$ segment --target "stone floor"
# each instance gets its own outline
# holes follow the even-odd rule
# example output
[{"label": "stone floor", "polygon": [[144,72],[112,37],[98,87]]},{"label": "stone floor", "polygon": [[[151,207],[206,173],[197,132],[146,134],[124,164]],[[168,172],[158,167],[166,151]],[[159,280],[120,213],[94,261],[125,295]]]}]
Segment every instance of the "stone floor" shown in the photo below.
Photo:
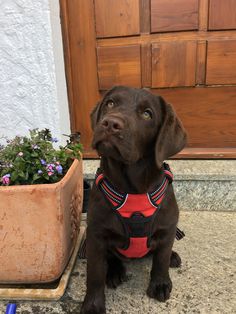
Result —
[{"label": "stone floor", "polygon": [[[144,292],[148,284],[151,259],[147,258],[140,260],[131,261],[127,265],[129,281],[128,281],[115,290],[106,290],[106,300],[107,314],[134,314],[157,313],[202,313],[206,314],[217,313],[236,313],[236,283],[235,279],[236,271],[236,213],[210,212],[194,211],[196,212],[181,212],[181,217],[179,225],[186,233],[186,237],[182,240],[175,243],[175,248],[182,257],[182,267],[179,269],[172,269],[170,271],[173,283],[173,288],[171,299],[164,304],[148,298]],[[67,291],[61,300],[57,302],[25,302],[21,301],[17,302],[17,313],[26,314],[33,313],[37,314],[50,313],[54,314],[59,313],[67,314],[71,313],[75,314],[79,313],[81,305],[85,292],[85,279],[86,261],[78,259],[74,268]],[[3,301],[0,304],[0,313],[4,314],[7,302]]]}]

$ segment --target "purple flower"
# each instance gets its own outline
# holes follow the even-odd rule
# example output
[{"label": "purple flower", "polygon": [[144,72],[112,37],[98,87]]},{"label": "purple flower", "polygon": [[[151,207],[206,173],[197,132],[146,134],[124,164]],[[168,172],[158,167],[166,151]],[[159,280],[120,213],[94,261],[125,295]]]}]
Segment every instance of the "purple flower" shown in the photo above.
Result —
[{"label": "purple flower", "polygon": [[40,161],[42,165],[46,165],[46,161],[43,159],[40,160]]},{"label": "purple flower", "polygon": [[58,139],[56,138],[51,138],[51,142],[57,143],[58,141]]},{"label": "purple flower", "polygon": [[54,172],[55,165],[51,163],[52,164],[47,164],[47,171]]},{"label": "purple flower", "polygon": [[54,173],[50,171],[48,173],[49,176],[52,176]]},{"label": "purple flower", "polygon": [[57,165],[56,168],[56,169],[58,173],[58,174],[62,174],[63,171],[63,167],[61,165]]},{"label": "purple flower", "polygon": [[44,172],[42,170],[38,170],[37,174],[38,173],[40,175]]},{"label": "purple flower", "polygon": [[4,186],[5,185],[9,185],[10,183],[10,176],[12,175],[9,174],[7,174],[3,176],[1,180]]}]

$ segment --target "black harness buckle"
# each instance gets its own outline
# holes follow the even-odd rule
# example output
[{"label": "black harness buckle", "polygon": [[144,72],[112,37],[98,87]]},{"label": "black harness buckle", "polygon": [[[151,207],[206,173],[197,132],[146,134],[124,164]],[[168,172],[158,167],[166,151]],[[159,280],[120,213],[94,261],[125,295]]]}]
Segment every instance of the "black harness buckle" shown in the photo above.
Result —
[{"label": "black harness buckle", "polygon": [[144,237],[149,236],[151,223],[153,216],[145,217],[142,213],[138,212],[134,212],[129,218],[122,217],[122,221],[123,220],[129,235],[129,237]]}]

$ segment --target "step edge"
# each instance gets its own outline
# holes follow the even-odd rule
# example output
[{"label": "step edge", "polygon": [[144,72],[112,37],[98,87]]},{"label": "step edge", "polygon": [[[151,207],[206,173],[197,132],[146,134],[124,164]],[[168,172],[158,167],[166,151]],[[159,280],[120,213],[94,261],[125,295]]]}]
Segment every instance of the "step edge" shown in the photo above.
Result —
[{"label": "step edge", "polygon": [[[174,181],[236,181],[236,176],[215,175],[201,176],[203,175],[201,175],[174,175]],[[86,180],[93,181],[95,178],[95,174],[93,173],[84,173],[84,179]]]},{"label": "step edge", "polygon": [[[196,161],[188,160],[167,160],[170,166],[174,175],[174,180],[177,181],[236,181],[236,160],[194,160]],[[84,173],[85,177],[89,180],[94,180],[96,170],[99,165],[99,159],[93,160],[83,160],[84,168]]]}]

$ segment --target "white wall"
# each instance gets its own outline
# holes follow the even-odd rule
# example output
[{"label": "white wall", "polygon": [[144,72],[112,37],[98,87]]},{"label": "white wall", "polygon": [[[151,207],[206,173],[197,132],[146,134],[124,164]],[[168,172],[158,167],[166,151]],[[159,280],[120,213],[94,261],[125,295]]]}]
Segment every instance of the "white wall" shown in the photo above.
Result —
[{"label": "white wall", "polygon": [[66,86],[59,12],[59,0],[0,0],[0,137],[4,135],[10,138],[16,135],[28,134],[28,129],[49,127],[55,137],[66,139],[60,135],[63,133],[70,133],[69,113],[68,106]]}]

